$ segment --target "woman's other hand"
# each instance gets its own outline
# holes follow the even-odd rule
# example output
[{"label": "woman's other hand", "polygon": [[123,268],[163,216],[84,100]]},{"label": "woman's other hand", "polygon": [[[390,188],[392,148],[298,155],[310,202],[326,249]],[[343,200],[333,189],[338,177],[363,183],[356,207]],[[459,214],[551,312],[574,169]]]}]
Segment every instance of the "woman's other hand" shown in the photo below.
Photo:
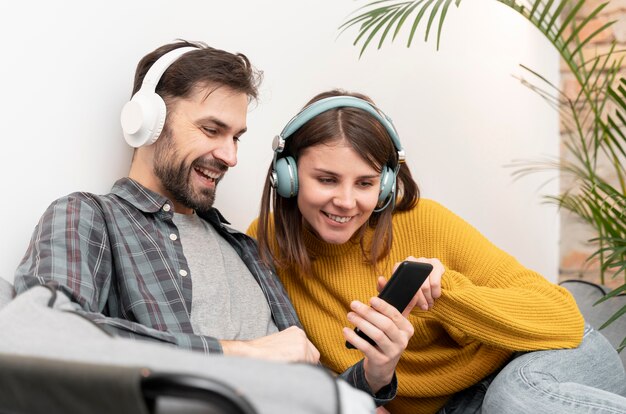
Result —
[{"label": "woman's other hand", "polygon": [[[410,256],[404,260],[431,264],[434,267],[429,275],[409,304],[402,313],[406,318],[409,314],[416,305],[419,309],[426,311],[432,308],[436,299],[441,296],[441,280],[445,269],[441,262],[435,258],[425,258],[423,257],[417,258]],[[377,286],[379,293],[383,289],[387,282],[385,277],[379,275]],[[394,271],[398,267],[401,262],[397,262],[394,267]]]}]

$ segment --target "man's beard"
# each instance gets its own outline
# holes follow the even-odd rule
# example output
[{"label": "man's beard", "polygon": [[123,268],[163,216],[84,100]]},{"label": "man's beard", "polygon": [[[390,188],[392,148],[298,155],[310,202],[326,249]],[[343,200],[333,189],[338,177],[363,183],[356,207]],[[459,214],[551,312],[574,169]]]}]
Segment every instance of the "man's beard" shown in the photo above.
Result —
[{"label": "man's beard", "polygon": [[189,178],[194,166],[226,172],[229,167],[222,162],[214,159],[197,159],[190,165],[185,163],[183,159],[178,157],[178,150],[175,145],[169,130],[166,130],[159,139],[156,144],[154,159],[154,173],[160,180],[163,186],[177,202],[200,213],[208,211],[213,205],[215,198],[215,190],[219,180],[216,180],[214,188],[209,188],[203,187],[198,191],[190,184]]}]

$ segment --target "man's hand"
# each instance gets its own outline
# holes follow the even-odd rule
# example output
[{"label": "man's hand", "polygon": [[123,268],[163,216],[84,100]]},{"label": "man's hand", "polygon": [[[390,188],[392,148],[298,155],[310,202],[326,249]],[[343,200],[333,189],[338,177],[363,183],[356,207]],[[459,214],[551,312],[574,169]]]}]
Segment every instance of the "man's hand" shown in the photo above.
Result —
[{"label": "man's hand", "polygon": [[282,331],[270,335],[247,341],[220,341],[223,349],[224,355],[243,356],[275,361],[288,362],[304,362],[314,364],[319,362],[320,353],[308,339],[304,331],[298,327],[292,326]]}]

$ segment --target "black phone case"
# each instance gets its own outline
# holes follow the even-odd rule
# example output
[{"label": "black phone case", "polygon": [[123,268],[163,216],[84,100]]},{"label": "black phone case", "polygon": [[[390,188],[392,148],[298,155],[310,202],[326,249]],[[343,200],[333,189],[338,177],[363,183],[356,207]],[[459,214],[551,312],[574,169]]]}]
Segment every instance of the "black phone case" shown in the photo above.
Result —
[{"label": "black phone case", "polygon": [[[388,282],[378,296],[379,298],[384,300],[396,308],[399,312],[403,312],[406,307],[424,282],[432,270],[432,265],[425,263],[407,261],[403,261],[397,268]],[[376,343],[358,328],[354,328],[356,333],[375,347]],[[352,344],[346,341],[346,347],[350,349],[356,349]]]}]

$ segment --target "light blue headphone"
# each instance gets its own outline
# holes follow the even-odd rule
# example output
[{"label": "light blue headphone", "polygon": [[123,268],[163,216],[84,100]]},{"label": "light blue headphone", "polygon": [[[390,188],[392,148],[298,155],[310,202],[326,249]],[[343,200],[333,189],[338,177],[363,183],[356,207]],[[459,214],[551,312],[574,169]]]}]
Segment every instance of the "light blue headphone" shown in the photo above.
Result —
[{"label": "light blue headphone", "polygon": [[342,107],[351,107],[361,109],[375,117],[386,129],[398,154],[398,163],[394,169],[384,164],[381,172],[378,205],[383,205],[373,211],[378,212],[384,210],[391,202],[395,202],[396,192],[396,180],[400,166],[405,160],[405,153],[391,119],[372,104],[362,99],[350,96],[335,96],[319,100],[306,107],[290,120],[279,135],[275,137],[272,146],[274,151],[273,168],[270,177],[271,185],[279,196],[286,198],[294,197],[298,191],[298,180],[296,160],[290,156],[278,158],[279,154],[284,150],[286,139],[306,123],[320,114],[331,109]]}]

